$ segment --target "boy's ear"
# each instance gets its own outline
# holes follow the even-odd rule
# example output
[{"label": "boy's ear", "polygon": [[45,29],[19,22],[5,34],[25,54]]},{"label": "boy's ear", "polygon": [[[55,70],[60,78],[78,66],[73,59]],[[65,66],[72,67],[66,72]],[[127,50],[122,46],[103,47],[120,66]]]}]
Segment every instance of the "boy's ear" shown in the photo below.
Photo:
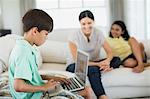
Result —
[{"label": "boy's ear", "polygon": [[38,30],[38,28],[37,27],[33,27],[32,30],[32,35],[36,35],[36,34]]}]

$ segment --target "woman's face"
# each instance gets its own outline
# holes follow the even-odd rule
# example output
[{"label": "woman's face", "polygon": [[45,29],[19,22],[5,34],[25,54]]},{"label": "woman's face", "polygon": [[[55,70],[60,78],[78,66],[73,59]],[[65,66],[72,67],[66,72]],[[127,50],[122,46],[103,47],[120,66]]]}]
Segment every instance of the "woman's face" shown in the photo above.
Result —
[{"label": "woman's face", "polygon": [[119,25],[115,24],[113,26],[112,24],[111,31],[111,35],[115,38],[117,38],[121,36],[124,32],[123,30],[122,32],[122,29]]},{"label": "woman's face", "polygon": [[91,19],[87,17],[83,18],[80,20],[80,22],[82,32],[86,35],[90,35],[92,33],[92,29],[94,24],[94,21]]}]

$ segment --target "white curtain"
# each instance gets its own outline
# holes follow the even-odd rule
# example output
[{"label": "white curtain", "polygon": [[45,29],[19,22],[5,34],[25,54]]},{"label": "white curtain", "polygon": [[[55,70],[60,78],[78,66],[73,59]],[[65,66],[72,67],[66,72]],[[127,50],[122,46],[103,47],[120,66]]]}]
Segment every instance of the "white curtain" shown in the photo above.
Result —
[{"label": "white curtain", "polygon": [[[35,7],[35,0],[20,0],[20,11],[21,19],[23,17],[26,12],[30,9],[36,8]],[[23,30],[21,28],[21,30],[23,34]]]},{"label": "white curtain", "polygon": [[117,20],[124,20],[124,2],[123,1],[125,0],[109,0],[109,7],[110,11],[109,9],[110,13],[110,24]]},{"label": "white curtain", "polygon": [[150,31],[149,27],[150,21],[149,17],[150,17],[149,11],[150,11],[148,8],[150,5],[150,4],[149,0],[125,0],[124,3],[125,7],[124,5],[124,10],[125,14],[124,12],[125,17],[124,17],[127,24],[127,26],[131,36],[133,36],[140,40],[150,39],[150,34],[149,36]]},{"label": "white curtain", "polygon": [[20,0],[20,6],[21,16],[22,16],[30,9],[36,8],[35,7],[35,0]]},{"label": "white curtain", "polygon": [[2,4],[1,0],[0,1],[0,29],[4,28],[1,26],[3,26],[2,23],[3,25],[2,18]]},{"label": "white curtain", "polygon": [[113,21],[118,20],[123,20],[127,26],[128,32],[129,30],[130,35],[140,40],[149,39],[150,39],[150,1],[148,0],[109,0],[110,8],[110,25]]},{"label": "white curtain", "polygon": [[35,8],[35,0],[20,0],[20,6],[21,16],[22,16],[30,9]]}]

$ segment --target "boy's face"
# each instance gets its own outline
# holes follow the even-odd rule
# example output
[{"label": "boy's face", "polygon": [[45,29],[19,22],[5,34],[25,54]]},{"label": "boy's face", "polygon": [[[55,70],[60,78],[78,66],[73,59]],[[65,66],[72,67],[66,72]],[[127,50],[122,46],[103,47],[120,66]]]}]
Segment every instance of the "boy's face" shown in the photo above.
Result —
[{"label": "boy's face", "polygon": [[41,45],[46,41],[48,33],[48,31],[44,30],[39,31],[41,32],[37,31],[36,32],[34,43],[36,46],[40,46]]}]

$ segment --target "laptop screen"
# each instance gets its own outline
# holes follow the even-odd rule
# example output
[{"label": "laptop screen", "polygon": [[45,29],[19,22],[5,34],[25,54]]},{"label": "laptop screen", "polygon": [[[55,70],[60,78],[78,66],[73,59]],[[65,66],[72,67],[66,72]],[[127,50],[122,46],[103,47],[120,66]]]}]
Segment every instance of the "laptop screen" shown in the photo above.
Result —
[{"label": "laptop screen", "polygon": [[88,64],[89,58],[88,54],[80,50],[77,50],[77,56],[75,69],[75,73],[79,78],[80,79],[84,82],[82,83],[86,83],[87,72],[88,68]]}]

